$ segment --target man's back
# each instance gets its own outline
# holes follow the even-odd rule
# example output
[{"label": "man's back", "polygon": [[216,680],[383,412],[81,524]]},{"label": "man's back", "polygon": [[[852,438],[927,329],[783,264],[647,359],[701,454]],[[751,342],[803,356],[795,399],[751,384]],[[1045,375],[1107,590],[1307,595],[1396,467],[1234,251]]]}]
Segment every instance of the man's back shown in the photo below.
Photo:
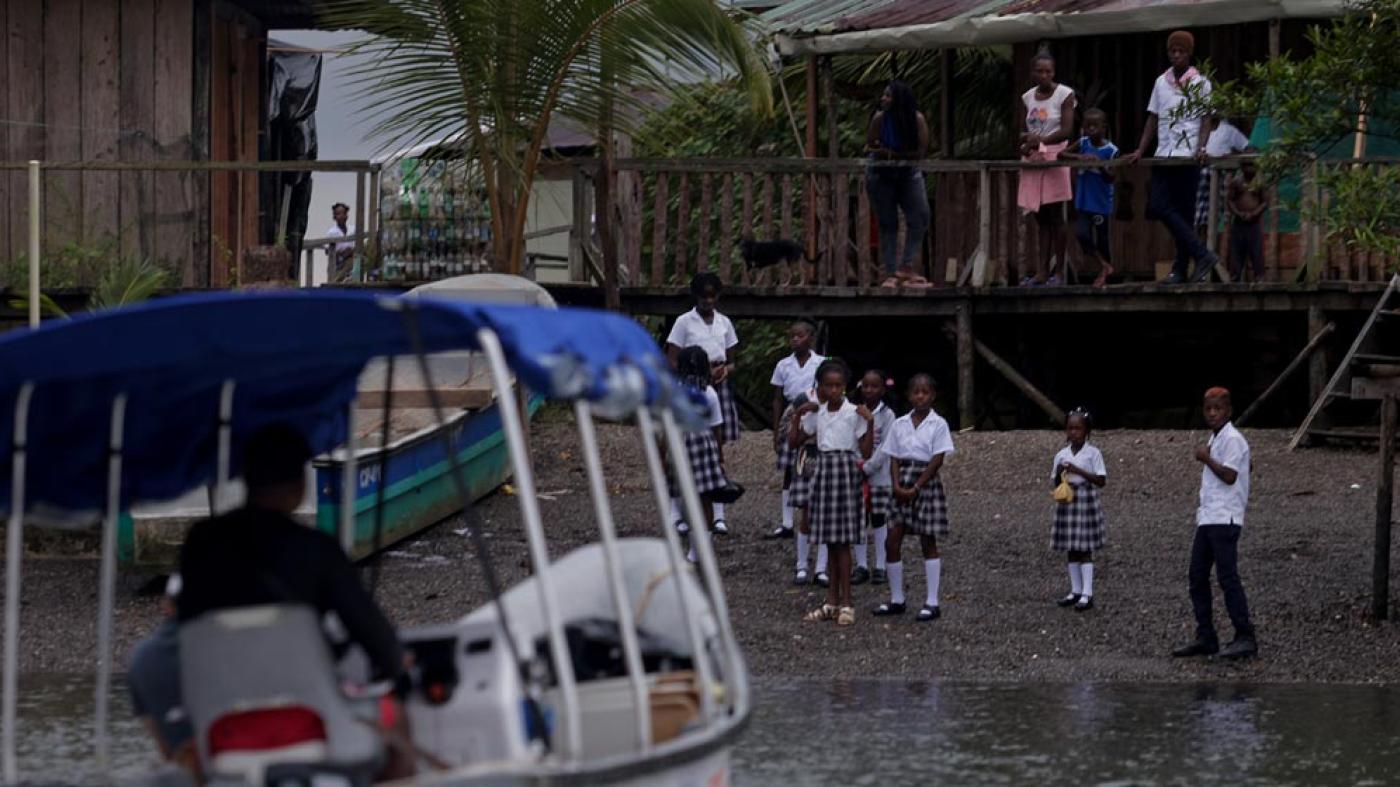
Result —
[{"label": "man's back", "polygon": [[303,526],[283,514],[266,509],[247,507],[198,523],[190,532],[181,554],[181,574],[185,583],[178,601],[178,617],[183,623],[211,610],[276,603],[305,603],[322,613],[335,611],[352,639],[365,650],[379,678],[396,676],[401,662],[398,641],[390,624],[360,585],[353,566],[331,537]]}]

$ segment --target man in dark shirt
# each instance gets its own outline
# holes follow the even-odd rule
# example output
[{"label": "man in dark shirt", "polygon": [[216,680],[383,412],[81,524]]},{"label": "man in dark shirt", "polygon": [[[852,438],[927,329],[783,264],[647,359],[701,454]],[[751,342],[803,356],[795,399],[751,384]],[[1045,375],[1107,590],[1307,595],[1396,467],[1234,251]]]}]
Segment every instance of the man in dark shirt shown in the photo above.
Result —
[{"label": "man in dark shirt", "polygon": [[244,448],[244,470],[248,501],[244,507],[196,524],[189,533],[181,553],[183,587],[178,599],[178,618],[183,623],[211,610],[275,603],[305,602],[321,613],[335,612],[349,637],[367,654],[376,680],[396,679],[402,669],[401,650],[394,629],[359,582],[352,564],[333,537],[302,525],[290,518],[305,495],[305,468],[311,453],[302,435],[288,426],[273,425],[255,434]]}]

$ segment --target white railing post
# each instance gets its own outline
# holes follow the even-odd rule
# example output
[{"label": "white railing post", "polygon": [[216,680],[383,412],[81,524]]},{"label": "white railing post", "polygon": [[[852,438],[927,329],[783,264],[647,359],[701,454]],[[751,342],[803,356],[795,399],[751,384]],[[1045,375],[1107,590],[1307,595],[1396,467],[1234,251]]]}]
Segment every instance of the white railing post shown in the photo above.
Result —
[{"label": "white railing post", "polygon": [[520,413],[512,404],[513,396],[510,373],[499,338],[489,329],[482,329],[477,334],[478,342],[486,356],[490,368],[497,409],[500,415],[510,457],[535,580],[561,700],[566,736],[564,749],[569,759],[577,759],[583,753],[576,682],[559,612],[557,599],[532,471],[528,459],[528,447],[525,443]]},{"label": "white railing post", "polygon": [[695,547],[705,587],[716,616],[726,658],[725,681],[728,689],[727,696],[735,713],[747,705],[747,685],[742,662],[734,636],[715,555],[682,434],[672,413],[664,409],[661,414],[663,428],[673,468],[676,474],[686,516],[692,524],[690,531],[692,542]]},{"label": "white railing post", "polygon": [[650,412],[643,408],[637,411],[638,424],[644,452],[655,498],[662,532],[667,546],[667,554],[671,572],[677,587],[679,610],[686,622],[686,627],[692,650],[694,664],[701,688],[700,699],[703,717],[709,719],[713,714],[713,677],[696,610],[691,610],[686,586],[683,580],[685,564],[679,536],[668,517],[670,497],[659,449],[656,442],[658,436]]},{"label": "white railing post", "polygon": [[8,785],[19,782],[16,753],[17,721],[19,607],[21,587],[23,514],[25,506],[25,485],[28,412],[34,386],[32,382],[26,382],[19,388],[15,407],[12,442],[12,483],[7,534],[6,569],[6,588],[4,618],[3,699],[0,713],[3,723],[0,746],[0,758],[3,762],[3,778]]},{"label": "white railing post", "polygon": [[[347,431],[345,447],[345,457],[342,467],[341,506],[339,525],[339,538],[342,548],[348,555],[353,553],[355,538],[355,505],[358,488],[355,421],[357,410],[357,401],[352,398],[347,409]],[[385,483],[385,479],[380,479],[381,484]],[[383,445],[380,450],[387,449]]]},{"label": "white railing post", "polygon": [[644,752],[649,750],[651,745],[651,728],[649,696],[631,604],[624,582],[618,549],[616,530],[608,502],[606,486],[599,455],[597,439],[590,404],[583,400],[576,400],[574,407],[589,484],[599,531],[605,570],[613,599],[621,638],[624,661],[633,692],[639,749]]},{"label": "white railing post", "polygon": [[214,494],[211,506],[211,516],[224,512],[231,469],[231,429],[232,409],[236,383],[233,379],[227,379],[221,386],[218,418],[219,422],[216,464],[216,475],[214,481]]},{"label": "white railing post", "polygon": [[116,545],[120,503],[123,438],[127,393],[120,393],[113,399],[110,431],[106,514],[104,518],[101,551],[98,623],[97,639],[98,659],[96,682],[95,745],[99,767],[105,770],[109,762],[109,744],[107,731],[109,710],[109,698],[112,668],[111,658],[116,577]]}]

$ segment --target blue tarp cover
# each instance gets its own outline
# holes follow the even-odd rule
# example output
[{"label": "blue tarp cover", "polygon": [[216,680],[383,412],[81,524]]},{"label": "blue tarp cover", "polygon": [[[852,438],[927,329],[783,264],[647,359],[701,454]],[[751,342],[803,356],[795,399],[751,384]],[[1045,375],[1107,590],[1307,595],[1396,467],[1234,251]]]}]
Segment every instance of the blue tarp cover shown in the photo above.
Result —
[{"label": "blue tarp cover", "polygon": [[70,511],[99,511],[105,503],[112,402],[118,393],[127,393],[122,482],[122,504],[170,499],[214,479],[220,391],[225,380],[235,380],[232,475],[241,475],[239,439],[270,423],[289,423],[303,432],[315,453],[325,452],[345,442],[348,406],[356,394],[357,378],[369,358],[413,353],[406,310],[413,310],[424,352],[477,349],[477,331],[488,327],[499,335],[511,368],[530,389],[553,398],[584,398],[622,410],[634,403],[669,404],[685,422],[693,422],[693,397],[679,396],[656,344],[638,323],[617,314],[587,310],[475,304],[452,300],[386,298],[360,292],[227,293],[180,296],[0,335],[0,509],[9,510],[15,403],[23,382],[35,383],[28,419],[26,505]]}]

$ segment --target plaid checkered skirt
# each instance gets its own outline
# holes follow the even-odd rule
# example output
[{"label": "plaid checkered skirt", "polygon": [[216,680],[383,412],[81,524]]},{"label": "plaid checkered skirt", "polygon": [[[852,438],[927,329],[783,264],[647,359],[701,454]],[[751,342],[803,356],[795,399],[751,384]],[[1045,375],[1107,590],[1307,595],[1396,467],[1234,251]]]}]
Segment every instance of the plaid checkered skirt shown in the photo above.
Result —
[{"label": "plaid checkered skirt", "polygon": [[792,467],[796,457],[788,442],[793,422],[795,409],[791,404],[783,412],[777,427],[778,431],[777,460],[776,466],[779,473],[785,474]]},{"label": "plaid checkered skirt", "polygon": [[726,379],[724,383],[715,387],[717,393],[723,418],[723,424],[721,428],[721,434],[726,444],[737,442],[740,438],[740,423],[737,402],[732,380]]},{"label": "plaid checkered skirt", "polygon": [[[721,488],[727,485],[727,480],[721,467],[719,446],[710,430],[689,432],[685,434],[685,445],[697,491],[701,495]],[[678,486],[672,477],[670,486],[673,497],[679,495]]]},{"label": "plaid checkered skirt", "polygon": [[[909,504],[895,502],[893,518],[902,524],[907,534],[941,537],[947,536],[950,529],[946,498],[941,479],[937,475],[919,491],[915,499]],[[911,488],[927,467],[927,462],[900,461],[900,487]]]},{"label": "plaid checkered skirt", "polygon": [[1195,226],[1201,227],[1209,224],[1210,181],[1210,167],[1205,167],[1200,170],[1196,200]]},{"label": "plaid checkered skirt", "polygon": [[858,543],[864,535],[865,528],[861,487],[863,478],[855,453],[846,451],[818,452],[813,459],[817,469],[812,477],[808,507],[811,540],[821,544],[847,544]]},{"label": "plaid checkered skirt", "polygon": [[817,469],[817,453],[814,446],[808,444],[800,447],[792,452],[794,458],[792,462],[793,466],[792,480],[789,486],[789,503],[794,508],[807,508],[809,503],[812,481]]},{"label": "plaid checkered skirt", "polygon": [[868,513],[870,517],[882,517],[888,520],[893,511],[893,501],[892,486],[879,486],[871,484],[869,488]]},{"label": "plaid checkered skirt", "polygon": [[1106,542],[1106,521],[1100,501],[1099,490],[1091,484],[1074,485],[1074,499],[1067,503],[1057,503],[1051,531],[1051,549],[1057,551],[1086,551],[1100,549]]}]

